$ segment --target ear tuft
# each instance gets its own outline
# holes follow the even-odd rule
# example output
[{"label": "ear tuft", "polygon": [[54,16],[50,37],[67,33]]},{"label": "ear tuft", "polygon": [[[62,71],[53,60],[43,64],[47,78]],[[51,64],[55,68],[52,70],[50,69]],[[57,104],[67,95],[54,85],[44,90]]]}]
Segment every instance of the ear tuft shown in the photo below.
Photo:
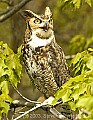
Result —
[{"label": "ear tuft", "polygon": [[46,7],[45,10],[45,16],[52,16],[52,13],[49,7]]},{"label": "ear tuft", "polygon": [[26,11],[22,11],[22,15],[25,20],[28,21],[32,16],[33,18],[33,15],[30,10],[24,10]]}]

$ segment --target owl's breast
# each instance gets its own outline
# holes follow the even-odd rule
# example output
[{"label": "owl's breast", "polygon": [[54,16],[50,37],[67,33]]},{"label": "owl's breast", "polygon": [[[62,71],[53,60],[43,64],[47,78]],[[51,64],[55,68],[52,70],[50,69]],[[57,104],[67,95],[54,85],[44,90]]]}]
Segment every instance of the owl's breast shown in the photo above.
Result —
[{"label": "owl's breast", "polygon": [[46,97],[53,96],[62,84],[64,84],[69,78],[70,77],[68,68],[66,64],[65,57],[64,59],[64,54],[62,50],[56,43],[52,43],[52,44],[46,46],[40,47],[38,47],[34,49],[32,49],[30,45],[27,44],[23,46],[23,57],[26,69],[29,76],[32,80],[34,84]]},{"label": "owl's breast", "polygon": [[55,80],[54,75],[54,74],[51,68],[50,63],[52,63],[53,60],[51,55],[50,52],[50,46],[42,47],[39,48],[39,47],[33,51],[30,47],[24,46],[23,49],[23,56],[24,62],[26,69],[27,72],[29,76],[32,80],[34,84],[46,97],[53,96],[58,89],[58,87]]}]

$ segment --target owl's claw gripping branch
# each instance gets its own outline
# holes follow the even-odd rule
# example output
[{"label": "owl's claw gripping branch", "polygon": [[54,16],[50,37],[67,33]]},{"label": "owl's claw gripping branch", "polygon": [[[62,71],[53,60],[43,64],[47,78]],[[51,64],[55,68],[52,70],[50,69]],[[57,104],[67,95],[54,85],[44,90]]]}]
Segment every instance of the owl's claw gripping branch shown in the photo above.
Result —
[{"label": "owl's claw gripping branch", "polygon": [[55,98],[51,96],[43,102],[43,106],[44,104],[47,105],[51,105],[54,99]]},{"label": "owl's claw gripping branch", "polygon": [[[51,113],[57,118],[61,120],[64,120],[66,118],[66,120],[68,119],[63,115],[59,112],[53,107],[51,105],[54,99],[54,98],[55,97],[51,96],[43,102],[42,103],[37,101],[34,101],[30,100],[22,95],[18,90],[17,88],[13,86],[13,87],[20,96],[25,100],[27,101],[25,102],[21,100],[22,101],[18,100],[14,100],[12,104],[10,103],[9,103],[11,108],[17,109],[15,108],[20,107],[26,107],[30,108],[28,107],[32,108],[30,109],[27,111],[26,111],[22,114],[16,118],[12,119],[15,120],[17,120],[21,118],[27,114],[39,108],[48,108],[48,109],[50,112]],[[56,105],[60,104],[60,102],[57,102]]]}]

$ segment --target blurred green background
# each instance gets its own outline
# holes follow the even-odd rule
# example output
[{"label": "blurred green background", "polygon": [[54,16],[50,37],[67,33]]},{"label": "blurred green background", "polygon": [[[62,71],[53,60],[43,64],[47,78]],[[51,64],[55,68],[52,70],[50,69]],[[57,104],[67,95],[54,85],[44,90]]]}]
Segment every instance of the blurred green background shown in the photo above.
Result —
[{"label": "blurred green background", "polygon": [[[4,41],[4,43],[7,43],[12,50],[16,53],[19,46],[21,45],[24,38],[24,34],[26,26],[26,24],[20,13],[22,10],[29,9],[36,13],[40,14],[44,13],[45,7],[48,6],[50,7],[53,13],[54,25],[54,30],[57,43],[62,47],[66,55],[76,54],[78,52],[82,51],[93,44],[92,35],[93,37],[93,8],[92,8],[87,4],[86,3],[83,5],[78,9],[74,9],[68,5],[65,7],[61,2],[61,0],[32,0],[32,1],[25,5],[21,10],[11,17],[5,21],[1,23],[0,24],[0,41]],[[38,98],[41,94],[39,91],[31,86],[31,82],[28,76],[25,71],[24,67],[23,66],[23,71],[22,78],[21,82],[18,87],[21,94],[28,98],[32,100],[37,100]],[[21,119],[24,120],[37,120],[37,119],[41,120],[45,120],[44,115],[46,115],[46,111],[40,109],[32,113],[24,118]],[[12,89],[14,88],[10,88],[11,90],[10,96],[14,99],[23,99]],[[8,8],[9,8],[8,4],[4,2],[0,2],[0,13]],[[19,3],[19,0],[15,0],[13,1],[12,2],[12,6],[17,5],[15,4]],[[53,117],[55,116],[50,115],[52,116],[47,116],[49,120],[55,120],[57,119]],[[42,114],[41,116],[39,115]]]}]

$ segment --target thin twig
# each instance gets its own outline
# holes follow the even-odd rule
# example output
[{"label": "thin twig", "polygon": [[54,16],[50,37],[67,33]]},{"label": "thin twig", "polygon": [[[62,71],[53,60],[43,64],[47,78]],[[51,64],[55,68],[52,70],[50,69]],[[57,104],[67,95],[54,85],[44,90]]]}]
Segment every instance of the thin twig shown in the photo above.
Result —
[{"label": "thin twig", "polygon": [[5,14],[0,16],[0,22],[2,22],[7,19],[18,11],[27,3],[30,1],[33,1],[31,0],[22,0],[22,1],[13,7],[9,12]]},{"label": "thin twig", "polygon": [[[25,102],[21,100],[14,100],[11,105],[11,108],[16,107],[14,108],[21,107],[25,107],[23,106],[29,107],[30,107],[30,108],[35,106],[35,104],[30,102]],[[39,102],[39,104],[40,104],[40,103]]]},{"label": "thin twig", "polygon": [[25,100],[31,103],[37,104],[41,104],[39,103],[41,102],[33,101],[25,97],[20,93],[16,87],[12,85],[16,92]]}]

